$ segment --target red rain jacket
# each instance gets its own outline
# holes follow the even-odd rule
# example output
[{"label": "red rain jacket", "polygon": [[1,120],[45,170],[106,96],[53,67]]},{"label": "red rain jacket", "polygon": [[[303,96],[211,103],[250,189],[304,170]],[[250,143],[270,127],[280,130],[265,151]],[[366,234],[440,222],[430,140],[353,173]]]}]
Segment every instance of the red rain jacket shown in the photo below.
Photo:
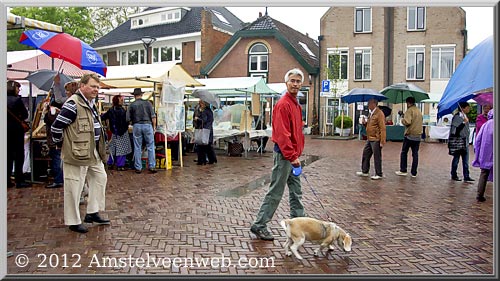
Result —
[{"label": "red rain jacket", "polygon": [[277,103],[273,109],[272,130],[272,141],[277,144],[283,156],[286,160],[293,161],[298,158],[303,153],[305,138],[302,130],[303,126],[302,117],[302,109],[297,100],[297,99],[287,92]]}]

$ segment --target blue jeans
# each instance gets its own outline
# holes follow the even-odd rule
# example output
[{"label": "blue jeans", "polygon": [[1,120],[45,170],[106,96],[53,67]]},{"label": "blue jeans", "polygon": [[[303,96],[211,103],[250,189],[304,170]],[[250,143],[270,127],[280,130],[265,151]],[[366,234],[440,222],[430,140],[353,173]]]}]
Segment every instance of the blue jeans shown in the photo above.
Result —
[{"label": "blue jeans", "polygon": [[51,172],[54,178],[54,183],[61,184],[64,182],[63,171],[61,163],[61,150],[54,147],[49,149],[49,155],[51,159],[51,163],[50,168],[51,168]]},{"label": "blue jeans", "polygon": [[411,140],[405,137],[403,141],[403,143],[400,158],[400,171],[403,172],[407,172],[407,158],[410,147],[412,151],[412,159],[411,174],[415,176],[417,175],[418,161],[418,153],[419,149],[420,141],[417,141]]},{"label": "blue jeans", "polygon": [[151,124],[134,124],[133,127],[134,152],[134,166],[136,170],[142,170],[142,147],[143,139],[145,140],[148,153],[148,160],[149,168],[152,169],[156,167],[156,166],[153,129]]},{"label": "blue jeans", "polygon": [[462,162],[463,174],[464,178],[468,178],[470,177],[469,170],[469,162],[468,164],[469,159],[469,155],[468,144],[464,153],[457,153],[453,155],[453,157],[451,169],[451,176],[454,177],[458,177],[457,174],[458,165],[460,158],[461,156],[462,158]]}]

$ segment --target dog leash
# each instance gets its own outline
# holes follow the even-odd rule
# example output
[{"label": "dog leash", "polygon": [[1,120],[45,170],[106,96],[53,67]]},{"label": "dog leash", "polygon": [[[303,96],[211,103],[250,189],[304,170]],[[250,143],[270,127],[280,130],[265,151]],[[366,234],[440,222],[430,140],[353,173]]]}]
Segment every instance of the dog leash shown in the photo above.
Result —
[{"label": "dog leash", "polygon": [[312,192],[316,198],[320,205],[323,209],[324,210],[326,215],[329,222],[333,222],[332,218],[328,215],[328,213],[322,203],[314,189],[308,180],[305,174],[303,173],[301,173],[303,177],[307,183]]}]

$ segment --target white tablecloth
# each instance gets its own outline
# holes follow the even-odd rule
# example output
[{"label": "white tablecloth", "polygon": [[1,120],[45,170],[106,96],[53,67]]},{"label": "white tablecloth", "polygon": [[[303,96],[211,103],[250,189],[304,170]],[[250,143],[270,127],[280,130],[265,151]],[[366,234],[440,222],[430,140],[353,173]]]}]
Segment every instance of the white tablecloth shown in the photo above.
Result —
[{"label": "white tablecloth", "polygon": [[[429,131],[429,137],[432,139],[443,139],[447,140],[449,136],[450,126],[430,126]],[[469,139],[469,143],[473,143],[475,131],[475,127],[471,127],[470,130]]]}]

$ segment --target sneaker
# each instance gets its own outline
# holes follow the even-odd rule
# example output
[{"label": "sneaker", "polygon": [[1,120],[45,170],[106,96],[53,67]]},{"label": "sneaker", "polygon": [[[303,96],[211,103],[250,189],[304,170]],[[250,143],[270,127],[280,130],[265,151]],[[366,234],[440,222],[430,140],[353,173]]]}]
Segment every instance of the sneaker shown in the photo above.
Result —
[{"label": "sneaker", "polygon": [[87,213],[84,219],[84,222],[87,223],[95,223],[104,225],[108,225],[110,224],[110,220],[106,220],[101,218],[97,212],[96,213],[88,214]]},{"label": "sneaker", "polygon": [[149,172],[152,173],[157,173],[157,170],[154,168],[149,168]]},{"label": "sneaker", "polygon": [[368,177],[369,175],[369,173],[357,172],[356,171],[356,175],[363,177]]},{"label": "sneaker", "polygon": [[397,171],[394,173],[399,176],[406,176],[409,174],[407,172]]},{"label": "sneaker", "polygon": [[137,170],[136,168],[135,173],[140,174],[142,173],[142,170],[138,169]]},{"label": "sneaker", "polygon": [[252,225],[252,227],[250,229],[251,232],[256,235],[259,239],[269,241],[273,241],[274,239],[274,238],[271,233],[266,229],[268,228],[258,228],[254,225]]},{"label": "sneaker", "polygon": [[476,198],[478,202],[482,202],[486,201],[486,198],[483,196],[477,196]]},{"label": "sneaker", "polygon": [[463,180],[457,177],[459,176],[453,176],[450,178],[454,181],[461,181]]},{"label": "sneaker", "polygon": [[373,180],[378,180],[383,178],[384,177],[377,175],[375,175],[370,178]]},{"label": "sneaker", "polygon": [[418,175],[413,175],[412,173],[411,177],[414,178],[418,177],[416,176]]},{"label": "sneaker", "polygon": [[469,177],[466,178],[464,178],[464,182],[472,182],[475,180]]}]

